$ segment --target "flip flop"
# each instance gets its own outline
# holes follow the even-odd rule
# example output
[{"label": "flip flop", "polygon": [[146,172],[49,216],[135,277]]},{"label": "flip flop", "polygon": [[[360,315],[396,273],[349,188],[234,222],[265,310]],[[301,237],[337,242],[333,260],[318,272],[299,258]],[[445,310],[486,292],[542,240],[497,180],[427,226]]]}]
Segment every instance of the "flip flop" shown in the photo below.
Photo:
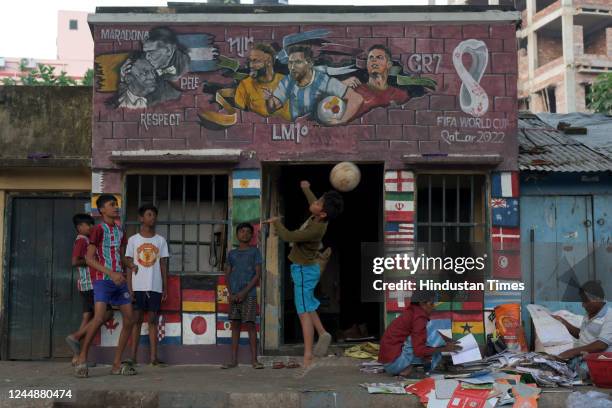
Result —
[{"label": "flip flop", "polygon": [[132,376],[137,374],[137,372],[132,365],[124,363],[122,363],[119,369],[111,369],[111,375]]},{"label": "flip flop", "polygon": [[326,332],[320,336],[319,337],[313,351],[314,356],[318,357],[322,357],[326,356],[329,347],[331,343],[332,337],[330,333]]},{"label": "flip flop", "polygon": [[300,364],[294,361],[291,361],[287,363],[286,368],[291,369],[299,368],[300,366]]},{"label": "flip flop", "polygon": [[254,369],[264,369],[264,365],[262,363],[258,362],[255,363],[253,363],[252,366]]},{"label": "flip flop", "polygon": [[231,363],[227,364],[223,364],[221,367],[221,369],[230,369],[238,367],[238,364],[236,363]]},{"label": "flip flop", "polygon": [[285,364],[284,363],[280,361],[275,361],[277,362],[273,362],[272,368],[275,369],[280,369],[285,368]]},{"label": "flip flop", "polygon": [[87,378],[88,376],[88,371],[87,364],[85,363],[80,363],[82,364],[77,364],[74,369],[74,373],[75,377],[80,378]]},{"label": "flip flop", "polygon": [[150,365],[156,367],[166,367],[167,365],[166,363],[161,361],[157,359],[153,359],[155,360],[151,361]]},{"label": "flip flop", "polygon": [[80,343],[74,339],[69,335],[65,337],[65,340],[69,348],[70,348],[74,355],[76,355],[80,354]]}]

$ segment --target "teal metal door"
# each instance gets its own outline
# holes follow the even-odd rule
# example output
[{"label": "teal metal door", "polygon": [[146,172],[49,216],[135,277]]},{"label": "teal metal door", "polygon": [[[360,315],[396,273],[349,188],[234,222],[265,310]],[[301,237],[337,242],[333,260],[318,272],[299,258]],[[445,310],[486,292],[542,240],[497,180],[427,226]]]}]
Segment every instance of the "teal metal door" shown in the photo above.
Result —
[{"label": "teal metal door", "polygon": [[593,208],[594,214],[593,219],[594,235],[595,249],[594,247],[596,277],[601,280],[608,300],[612,297],[612,195],[598,195],[593,198]]},{"label": "teal metal door", "polygon": [[578,286],[586,281],[595,277],[593,255],[593,221],[591,196],[522,196],[521,201],[521,261],[524,280],[531,291],[527,299],[556,309],[563,307],[582,313],[578,297]]},{"label": "teal metal door", "polygon": [[75,233],[72,223],[72,216],[78,212],[82,212],[86,201],[82,198],[26,198],[19,197],[13,198],[10,207],[10,227],[8,263],[8,359],[32,360],[56,357],[67,357],[71,355],[63,340],[66,335],[78,328],[81,317],[80,301],[74,274],[71,265],[71,251]]}]

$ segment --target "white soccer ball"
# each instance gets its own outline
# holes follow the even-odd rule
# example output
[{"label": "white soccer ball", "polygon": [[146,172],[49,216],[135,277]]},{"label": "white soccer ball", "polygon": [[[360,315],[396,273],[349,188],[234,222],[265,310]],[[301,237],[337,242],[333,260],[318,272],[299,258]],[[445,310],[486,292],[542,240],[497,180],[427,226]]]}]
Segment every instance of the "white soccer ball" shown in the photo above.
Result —
[{"label": "white soccer ball", "polygon": [[353,162],[341,162],[333,167],[330,173],[330,182],[334,188],[342,192],[347,192],[356,188],[360,181],[361,175],[359,168]]}]

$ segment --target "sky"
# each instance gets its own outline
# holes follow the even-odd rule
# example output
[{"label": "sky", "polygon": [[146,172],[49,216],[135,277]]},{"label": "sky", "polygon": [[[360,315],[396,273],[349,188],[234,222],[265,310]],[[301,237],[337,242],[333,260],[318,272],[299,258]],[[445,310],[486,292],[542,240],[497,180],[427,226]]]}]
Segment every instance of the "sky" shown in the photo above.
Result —
[{"label": "sky", "polygon": [[[3,0],[0,13],[0,57],[11,57],[47,59],[56,59],[57,14],[59,10],[83,11],[94,12],[96,7],[101,6],[167,6],[167,0],[162,1],[158,0]],[[408,5],[427,4],[427,0],[289,0],[291,5]],[[244,4],[253,0],[243,0]],[[438,5],[445,0],[437,0]]]}]

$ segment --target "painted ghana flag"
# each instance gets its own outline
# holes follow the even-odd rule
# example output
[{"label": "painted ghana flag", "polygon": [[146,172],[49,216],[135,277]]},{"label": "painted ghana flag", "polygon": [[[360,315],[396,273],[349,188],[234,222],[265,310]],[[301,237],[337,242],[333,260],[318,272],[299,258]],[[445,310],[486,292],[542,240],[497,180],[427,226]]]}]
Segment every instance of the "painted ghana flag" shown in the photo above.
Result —
[{"label": "painted ghana flag", "polygon": [[483,311],[466,312],[456,313],[452,312],[452,331],[453,339],[458,339],[472,333],[479,344],[485,344],[484,326],[483,317]]}]

